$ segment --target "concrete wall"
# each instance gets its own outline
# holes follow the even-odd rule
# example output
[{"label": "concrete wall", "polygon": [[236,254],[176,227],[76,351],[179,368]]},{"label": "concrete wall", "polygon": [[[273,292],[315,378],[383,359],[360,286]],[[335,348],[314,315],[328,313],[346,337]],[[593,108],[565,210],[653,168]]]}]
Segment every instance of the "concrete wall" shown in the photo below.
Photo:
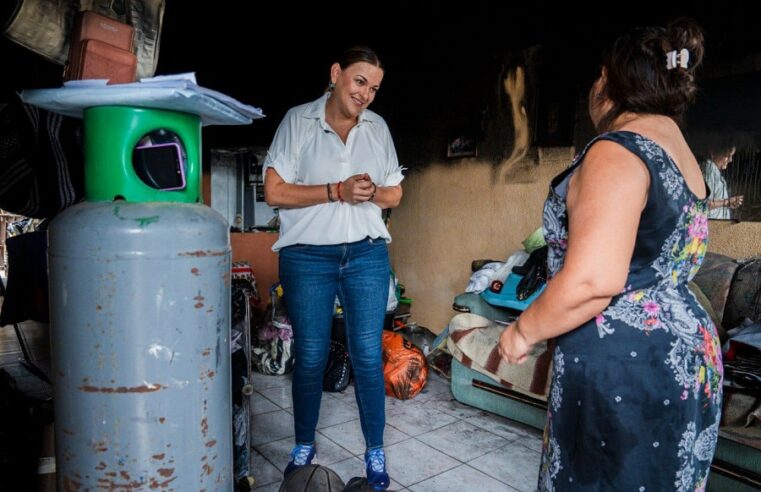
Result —
[{"label": "concrete wall", "polygon": [[[406,295],[412,298],[412,319],[436,333],[444,328],[454,313],[451,308],[454,296],[463,292],[470,275],[470,264],[473,259],[487,258],[504,261],[513,251],[522,248],[521,241],[541,225],[542,208],[550,180],[571,162],[573,148],[551,148],[532,151],[512,168],[495,167],[476,158],[453,162],[438,162],[408,176],[403,183],[404,198],[401,206],[392,213],[390,227],[393,241],[390,247],[393,267],[406,287]],[[735,257],[743,257],[761,254],[761,222],[748,222],[735,224],[724,221],[711,221],[709,250]]]}]

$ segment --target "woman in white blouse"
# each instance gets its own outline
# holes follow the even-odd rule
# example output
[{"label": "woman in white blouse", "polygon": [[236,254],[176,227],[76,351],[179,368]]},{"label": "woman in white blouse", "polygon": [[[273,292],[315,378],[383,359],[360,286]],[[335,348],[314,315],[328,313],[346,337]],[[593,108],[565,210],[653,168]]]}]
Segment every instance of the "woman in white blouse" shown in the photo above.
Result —
[{"label": "woman in white blouse", "polygon": [[709,189],[708,203],[709,207],[708,216],[709,219],[728,219],[732,218],[732,211],[743,204],[744,195],[729,196],[729,188],[723,173],[732,161],[736,150],[734,146],[730,147],[711,152],[703,165],[704,178]]},{"label": "woman in white blouse", "polygon": [[279,253],[280,278],[295,337],[295,365],[293,381],[295,444],[285,474],[310,463],[315,454],[315,431],[319,414],[324,370],[328,354],[335,297],[339,297],[343,309],[349,353],[353,369],[356,398],[366,445],[365,459],[368,482],[375,490],[385,490],[389,484],[383,449],[385,419],[381,337],[387,299],[390,269],[386,244],[391,238],[382,218],[382,210],[398,206],[402,196],[402,172],[387,125],[381,117],[367,108],[373,102],[384,75],[384,70],[376,54],[367,47],[353,47],[343,53],[338,61],[331,66],[329,90],[317,100],[290,109],[281,122],[265,161],[265,196],[267,203],[280,209],[280,237],[272,248]]}]

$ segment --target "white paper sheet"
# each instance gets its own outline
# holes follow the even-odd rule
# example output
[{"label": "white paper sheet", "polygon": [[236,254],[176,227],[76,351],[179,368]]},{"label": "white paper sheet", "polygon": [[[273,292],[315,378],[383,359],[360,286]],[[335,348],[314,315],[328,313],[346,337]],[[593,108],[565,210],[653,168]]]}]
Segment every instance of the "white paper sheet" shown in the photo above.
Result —
[{"label": "white paper sheet", "polygon": [[136,83],[107,85],[105,80],[100,79],[68,81],[62,88],[25,90],[21,94],[22,100],[27,103],[69,116],[81,118],[85,109],[94,106],[119,105],[179,111],[199,115],[204,126],[213,125],[229,125],[250,124],[252,120],[264,117],[261,109],[244,104],[229,96],[197,85],[194,73],[155,76]]}]

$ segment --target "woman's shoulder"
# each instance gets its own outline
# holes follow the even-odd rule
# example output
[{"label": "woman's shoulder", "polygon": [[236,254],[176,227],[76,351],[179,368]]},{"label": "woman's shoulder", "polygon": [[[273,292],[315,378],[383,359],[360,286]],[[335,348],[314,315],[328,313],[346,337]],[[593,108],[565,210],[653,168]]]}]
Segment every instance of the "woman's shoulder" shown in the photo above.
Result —
[{"label": "woman's shoulder", "polygon": [[649,161],[655,158],[661,159],[666,157],[666,151],[659,143],[645,133],[637,131],[633,129],[622,129],[604,133],[592,140],[587,147],[590,152],[596,149],[596,152],[600,152],[602,148],[609,152],[625,152],[632,153],[640,159],[645,161]]},{"label": "woman's shoulder", "polygon": [[291,107],[292,108],[288,109],[285,115],[285,118],[295,118],[305,116],[313,112],[314,112],[314,101],[310,102]]},{"label": "woman's shoulder", "polygon": [[285,114],[284,119],[290,119],[302,117],[319,119],[321,113],[324,114],[324,100],[325,96],[321,96],[315,100],[291,107]]},{"label": "woman's shoulder", "polygon": [[365,109],[362,114],[362,120],[376,124],[382,127],[386,127],[387,129],[387,124],[383,117],[377,113],[369,109]]}]

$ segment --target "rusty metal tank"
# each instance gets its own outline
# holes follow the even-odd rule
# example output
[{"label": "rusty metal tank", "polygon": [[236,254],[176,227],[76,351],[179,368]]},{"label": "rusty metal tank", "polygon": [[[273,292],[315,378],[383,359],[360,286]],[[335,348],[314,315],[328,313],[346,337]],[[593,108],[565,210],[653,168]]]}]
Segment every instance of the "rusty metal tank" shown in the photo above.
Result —
[{"label": "rusty metal tank", "polygon": [[211,208],[199,204],[173,203],[132,203],[118,201],[83,203],[61,212],[49,228],[49,266],[58,490],[157,490],[168,491],[233,490],[230,349],[230,305],[229,282],[231,254],[227,221]]}]

